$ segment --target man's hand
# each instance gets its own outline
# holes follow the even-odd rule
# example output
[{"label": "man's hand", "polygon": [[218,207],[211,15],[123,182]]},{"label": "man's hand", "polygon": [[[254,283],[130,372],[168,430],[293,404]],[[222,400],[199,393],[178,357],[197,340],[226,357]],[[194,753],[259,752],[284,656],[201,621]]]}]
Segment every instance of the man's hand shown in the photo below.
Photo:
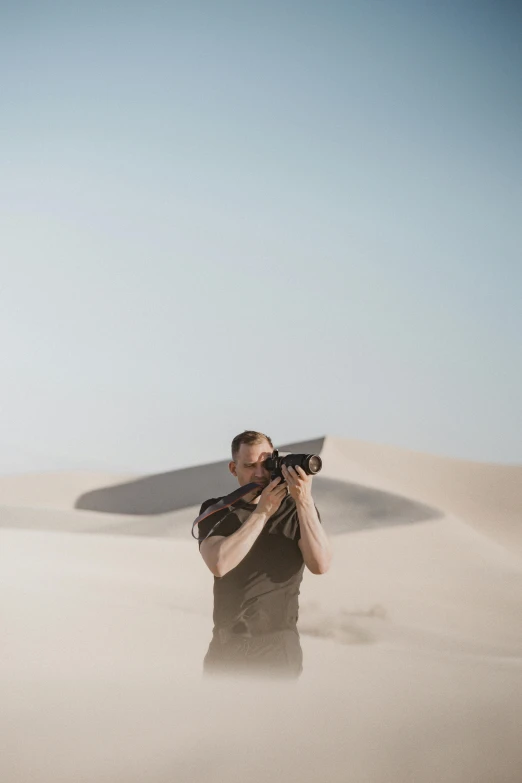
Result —
[{"label": "man's hand", "polygon": [[280,478],[276,478],[265,487],[260,496],[260,499],[257,505],[257,511],[261,513],[265,513],[268,519],[277,511],[286,495],[286,486],[283,481],[282,483]]},{"label": "man's hand", "polygon": [[299,465],[295,468],[282,465],[282,472],[290,494],[297,504],[304,503],[312,498],[311,489],[313,475],[308,475]]}]

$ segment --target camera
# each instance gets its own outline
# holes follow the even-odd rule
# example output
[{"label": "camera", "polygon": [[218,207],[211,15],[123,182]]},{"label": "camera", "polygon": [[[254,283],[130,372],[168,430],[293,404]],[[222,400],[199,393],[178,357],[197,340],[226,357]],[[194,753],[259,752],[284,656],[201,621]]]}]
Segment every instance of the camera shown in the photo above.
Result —
[{"label": "camera", "polygon": [[320,456],[312,454],[288,454],[284,456],[279,456],[278,450],[274,450],[271,456],[267,458],[264,462],[265,469],[270,472],[270,480],[277,478],[284,480],[281,468],[284,464],[288,468],[298,466],[302,468],[306,474],[313,475],[319,472],[322,467],[322,461]]}]

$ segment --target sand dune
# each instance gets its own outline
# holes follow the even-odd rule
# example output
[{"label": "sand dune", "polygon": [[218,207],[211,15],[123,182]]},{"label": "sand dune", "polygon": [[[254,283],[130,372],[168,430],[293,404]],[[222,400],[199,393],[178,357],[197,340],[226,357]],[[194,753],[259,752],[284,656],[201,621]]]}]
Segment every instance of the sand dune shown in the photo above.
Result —
[{"label": "sand dune", "polygon": [[[1,737],[0,775],[3,783],[153,781],[314,780],[384,783],[519,783],[522,779],[522,562],[521,553],[522,467],[469,463],[335,438],[319,439],[325,469],[315,481],[316,498],[335,547],[331,571],[320,578],[307,573],[302,586],[300,619],[305,669],[300,682],[287,685],[231,680],[209,684],[201,681],[201,664],[211,630],[212,580],[188,531],[198,503],[184,506],[171,495],[174,473],[166,479],[57,474],[0,478]],[[165,512],[151,513],[150,499],[127,504],[125,513],[89,509],[89,503],[124,503],[147,484],[169,489],[165,496],[151,500]],[[206,498],[205,475],[216,482],[216,466],[191,467],[191,480]],[[299,443],[290,450],[309,450]]]},{"label": "sand dune", "polygon": [[340,439],[326,438],[323,452],[326,468],[325,475],[340,476],[346,480],[355,480],[361,483],[387,490],[433,505],[457,516],[501,542],[522,553],[522,466],[486,464],[422,454],[390,446],[384,446]]},{"label": "sand dune", "polygon": [[114,476],[102,474],[77,471],[65,473],[37,473],[17,475],[0,476],[0,506],[25,506],[33,508],[73,509],[78,497],[85,493],[100,487],[107,487],[131,480],[136,477],[130,476]]}]

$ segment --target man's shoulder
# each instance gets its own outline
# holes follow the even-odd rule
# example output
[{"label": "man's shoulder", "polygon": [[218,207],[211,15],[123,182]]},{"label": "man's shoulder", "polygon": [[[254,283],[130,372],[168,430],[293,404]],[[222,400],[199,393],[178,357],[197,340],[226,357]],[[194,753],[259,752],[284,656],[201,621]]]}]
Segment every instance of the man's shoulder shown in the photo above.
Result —
[{"label": "man's shoulder", "polygon": [[222,497],[214,497],[216,498],[211,498],[204,501],[201,506],[200,509],[200,514],[222,499]]}]

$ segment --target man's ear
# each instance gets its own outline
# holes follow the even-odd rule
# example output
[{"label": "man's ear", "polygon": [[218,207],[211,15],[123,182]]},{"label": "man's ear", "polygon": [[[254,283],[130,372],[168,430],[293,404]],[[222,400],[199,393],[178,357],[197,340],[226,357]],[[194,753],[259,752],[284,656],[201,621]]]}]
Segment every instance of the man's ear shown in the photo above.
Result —
[{"label": "man's ear", "polygon": [[232,474],[233,475],[237,477],[236,465],[234,461],[230,461],[228,466],[229,468],[229,470]]}]

